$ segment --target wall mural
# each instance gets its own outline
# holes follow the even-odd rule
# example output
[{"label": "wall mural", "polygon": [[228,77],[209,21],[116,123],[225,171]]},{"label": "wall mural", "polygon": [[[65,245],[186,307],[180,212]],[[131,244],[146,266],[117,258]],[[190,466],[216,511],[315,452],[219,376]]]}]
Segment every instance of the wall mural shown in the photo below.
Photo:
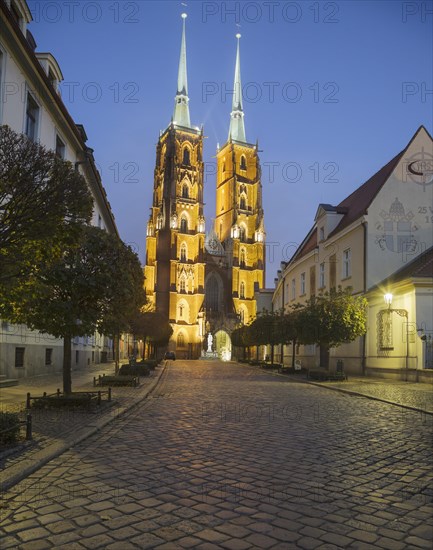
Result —
[{"label": "wall mural", "polygon": [[375,242],[381,249],[399,253],[403,252],[408,253],[412,253],[416,251],[419,244],[416,234],[419,230],[419,226],[413,221],[415,214],[410,210],[407,212],[397,196],[390,206],[388,211],[382,210],[379,215],[383,219],[376,224],[376,230],[382,232],[376,236]]}]

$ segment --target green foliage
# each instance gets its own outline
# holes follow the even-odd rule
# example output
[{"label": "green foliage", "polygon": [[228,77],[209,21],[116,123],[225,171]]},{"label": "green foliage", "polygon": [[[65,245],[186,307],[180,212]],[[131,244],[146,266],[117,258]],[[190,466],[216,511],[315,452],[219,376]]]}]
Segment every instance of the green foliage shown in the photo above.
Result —
[{"label": "green foliage", "polygon": [[305,306],[296,311],[297,318],[296,322],[299,344],[317,344],[327,347],[337,347],[344,343],[350,342],[365,333],[367,320],[366,315],[367,301],[364,297],[352,295],[350,286],[343,290],[340,286],[338,290],[334,289],[321,295],[312,297],[307,301]]},{"label": "green foliage", "polygon": [[14,291],[16,286],[22,287],[28,284],[29,279],[54,260],[60,258],[66,249],[74,246],[79,238],[83,224],[90,222],[93,206],[93,199],[84,178],[73,168],[72,164],[57,157],[54,152],[46,150],[41,144],[31,142],[25,135],[15,133],[8,126],[1,126],[0,131],[0,312],[3,316],[8,317],[10,299],[6,295]]},{"label": "green foliage", "polygon": [[130,325],[132,333],[137,337],[151,342],[158,346],[164,346],[168,344],[170,338],[173,333],[173,329],[166,319],[165,316],[158,312],[140,312],[132,318]]},{"label": "green foliage", "polygon": [[243,348],[248,347],[254,344],[253,338],[254,338],[253,332],[250,325],[243,325],[233,331],[231,335],[232,343],[235,347],[239,347]]},{"label": "green foliage", "polygon": [[87,226],[82,231],[82,238],[79,248],[66,250],[62,257],[51,264],[34,276],[30,283],[15,293],[16,299],[13,311],[9,318],[12,322],[27,324],[31,328],[62,338],[89,335],[98,330],[107,332],[115,324],[114,320],[119,318],[120,322],[143,304],[144,297],[143,284],[143,273],[139,262],[134,253],[115,236],[95,227]]},{"label": "green foliage", "polygon": [[19,418],[18,414],[14,413],[6,412],[0,412],[0,445],[8,444],[16,442],[19,438],[20,431]]}]

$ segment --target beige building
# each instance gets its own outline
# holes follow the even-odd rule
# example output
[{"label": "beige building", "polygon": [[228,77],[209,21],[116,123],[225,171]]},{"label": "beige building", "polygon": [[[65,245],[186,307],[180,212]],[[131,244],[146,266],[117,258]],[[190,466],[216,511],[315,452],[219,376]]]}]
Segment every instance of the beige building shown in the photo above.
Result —
[{"label": "beige building", "polygon": [[[431,249],[433,242],[433,140],[424,127],[420,127],[406,147],[367,181],[337,205],[319,204],[312,228],[291,259],[279,271],[273,298],[273,310],[289,310],[291,304],[303,303],[313,295],[339,286],[352,288],[354,294],[365,295],[369,302],[367,335],[353,342],[331,350],[331,369],[340,358],[349,373],[364,374],[371,373],[422,379],[428,378],[432,371],[431,346],[433,330],[433,276],[431,258]],[[299,357],[305,367],[317,366],[321,363],[317,346],[299,346]],[[279,350],[280,358],[286,364],[291,362],[292,346],[285,346]],[[385,294],[393,295],[392,304],[385,303]]]},{"label": "beige building", "polygon": [[[62,72],[52,53],[38,52],[35,40],[27,27],[32,16],[25,0],[0,0],[0,125],[7,125],[16,132],[24,133],[29,139],[37,141],[71,163],[85,177],[94,200],[93,224],[117,235],[116,224],[99,174],[96,168],[92,149],[87,146],[87,137],[83,126],[74,122],[63,103],[59,93],[59,85],[63,78]],[[46,373],[61,369],[63,361],[63,342],[53,337],[30,330],[25,326],[12,324],[0,320],[0,376],[15,379],[23,376]],[[87,337],[74,339],[72,349],[72,367],[79,367],[108,360],[112,353],[112,342],[107,336],[96,333]],[[126,335],[122,341],[122,355],[128,352],[128,344],[131,350],[133,344]]]}]

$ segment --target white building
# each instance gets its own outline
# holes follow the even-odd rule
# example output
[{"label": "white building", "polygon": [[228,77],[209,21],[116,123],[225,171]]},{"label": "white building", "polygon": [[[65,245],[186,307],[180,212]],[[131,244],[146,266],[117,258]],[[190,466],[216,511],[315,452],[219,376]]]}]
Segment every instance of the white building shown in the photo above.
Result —
[{"label": "white building", "polygon": [[[402,379],[433,380],[432,346],[433,324],[433,140],[424,127],[420,127],[405,148],[368,180],[336,206],[325,204],[319,205],[312,228],[289,262],[279,271],[273,298],[274,312],[283,308],[289,312],[291,304],[303,303],[313,295],[338,287],[352,287],[354,294],[364,295],[369,302],[367,335],[353,342],[331,350],[330,367],[335,368],[337,360],[343,360],[347,372],[355,374],[375,374],[381,376],[397,376]],[[299,357],[305,367],[319,366],[320,361],[319,350],[314,346],[300,346]],[[284,346],[279,348],[279,359],[290,365],[292,346]],[[392,303],[385,303],[384,295],[393,295]]]},{"label": "white building", "polygon": [[[12,130],[26,134],[29,138],[57,152],[59,156],[73,163],[78,171],[85,177],[94,200],[93,224],[111,233],[118,234],[114,218],[93,157],[93,150],[86,145],[87,137],[83,126],[74,123],[59,94],[59,83],[64,79],[60,68],[52,53],[36,53],[36,42],[27,27],[32,17],[25,0],[0,0],[0,125],[8,125]],[[63,357],[63,345],[61,340],[29,330],[24,326],[12,325],[6,322],[0,322],[0,375],[15,378],[61,370]],[[74,339],[72,363],[73,368],[106,361],[112,356],[112,342],[106,337],[97,333],[88,337]]]}]

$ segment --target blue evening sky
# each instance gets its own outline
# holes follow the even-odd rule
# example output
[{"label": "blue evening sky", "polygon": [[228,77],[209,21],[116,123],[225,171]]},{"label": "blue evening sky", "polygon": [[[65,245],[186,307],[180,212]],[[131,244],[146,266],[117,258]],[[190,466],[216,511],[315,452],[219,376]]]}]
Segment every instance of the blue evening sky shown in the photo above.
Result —
[{"label": "blue evening sky", "polygon": [[187,11],[187,50],[191,124],[204,125],[206,173],[205,184],[205,211],[208,229],[215,214],[215,194],[214,157],[218,141],[222,145],[227,139],[235,58],[236,32],[241,32],[241,60],[247,140],[254,144],[258,138],[262,168],[263,201],[268,244],[267,283],[270,287],[281,260],[286,260],[311,226],[319,202],[337,204],[402,149],[422,123],[432,132],[432,2],[370,1],[226,2],[120,1],[28,1],[35,20],[30,27],[40,51],[50,51],[57,59],[64,75],[63,98],[75,121],[85,126],[123,240],[133,245],[144,263],[146,225],[152,198],[155,147],[160,131],[169,124],[173,111],[181,33],[181,12]]}]

